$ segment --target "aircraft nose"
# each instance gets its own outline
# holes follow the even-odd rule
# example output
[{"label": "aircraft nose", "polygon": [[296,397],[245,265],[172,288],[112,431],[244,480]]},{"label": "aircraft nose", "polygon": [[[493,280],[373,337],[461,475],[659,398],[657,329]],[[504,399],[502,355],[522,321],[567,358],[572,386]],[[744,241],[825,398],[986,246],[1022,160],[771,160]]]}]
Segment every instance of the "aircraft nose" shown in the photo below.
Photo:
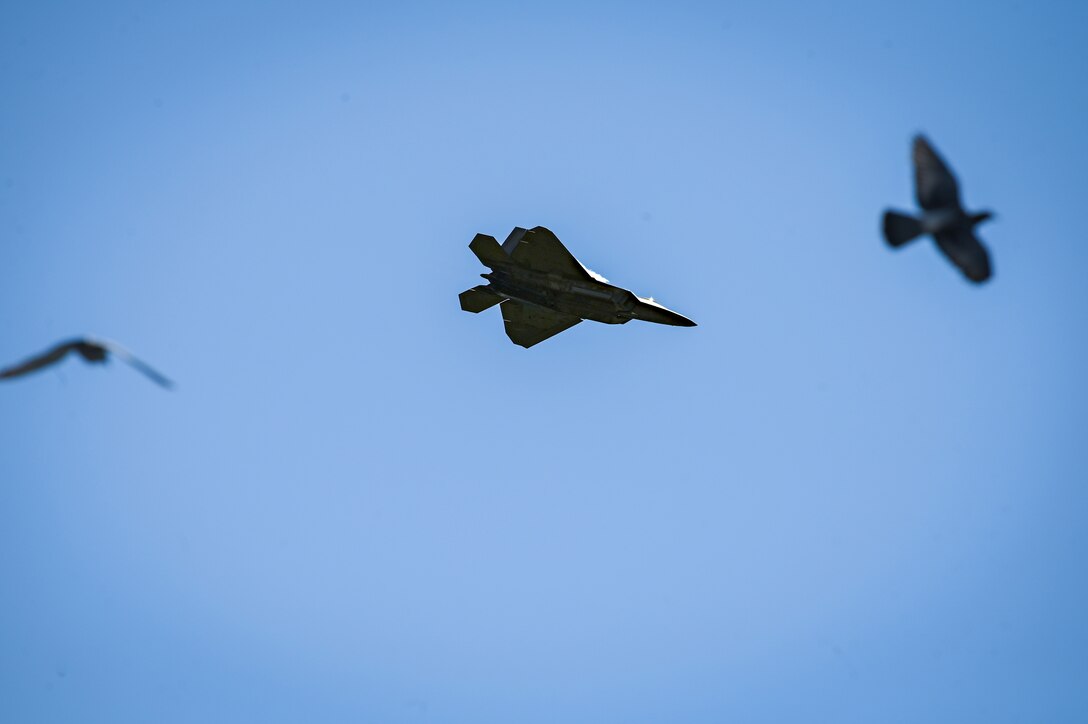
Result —
[{"label": "aircraft nose", "polygon": [[690,327],[698,326],[696,322],[678,313],[672,312],[670,309],[669,321],[665,323],[675,326]]},{"label": "aircraft nose", "polygon": [[652,305],[641,302],[636,308],[634,316],[645,321],[674,326],[679,326],[688,327],[697,326],[695,322],[678,313],[655,304]]},{"label": "aircraft nose", "polygon": [[674,326],[689,327],[698,326],[694,321],[678,313],[671,310],[663,309],[659,317],[653,321]]}]

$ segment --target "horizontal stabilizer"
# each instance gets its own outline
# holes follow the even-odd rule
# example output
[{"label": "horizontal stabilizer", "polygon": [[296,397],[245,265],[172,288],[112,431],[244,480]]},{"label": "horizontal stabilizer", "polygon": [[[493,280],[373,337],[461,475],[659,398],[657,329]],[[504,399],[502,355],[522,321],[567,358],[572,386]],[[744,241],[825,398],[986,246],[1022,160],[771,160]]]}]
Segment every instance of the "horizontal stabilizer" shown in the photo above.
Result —
[{"label": "horizontal stabilizer", "polygon": [[463,311],[478,313],[487,309],[501,302],[503,298],[494,292],[487,286],[478,286],[463,292],[459,295],[460,304]]},{"label": "horizontal stabilizer", "polygon": [[494,237],[482,234],[477,234],[469,245],[470,248],[484,265],[489,267],[493,267],[497,264],[502,264],[509,263],[510,258]]},{"label": "horizontal stabilizer", "polygon": [[911,216],[888,210],[883,217],[883,230],[887,243],[893,247],[899,247],[913,240],[923,233],[922,225],[919,220]]}]

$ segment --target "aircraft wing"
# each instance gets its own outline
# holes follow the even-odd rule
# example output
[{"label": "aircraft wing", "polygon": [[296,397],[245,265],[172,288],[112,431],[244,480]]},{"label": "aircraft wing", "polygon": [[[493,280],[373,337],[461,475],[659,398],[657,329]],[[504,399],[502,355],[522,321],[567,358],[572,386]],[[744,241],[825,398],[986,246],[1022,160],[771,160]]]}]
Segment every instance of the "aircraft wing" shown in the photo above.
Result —
[{"label": "aircraft wing", "polygon": [[[568,278],[581,279],[592,278],[587,271],[550,230],[539,226],[527,231],[516,229],[503,246],[510,255],[513,261],[534,271],[546,273],[556,273]],[[519,230],[524,232],[519,236],[515,236]],[[508,243],[512,248],[506,248]]]},{"label": "aircraft wing", "polygon": [[500,307],[504,321],[506,332],[511,341],[520,346],[528,348],[577,324],[582,320],[575,316],[561,313],[536,305],[530,304],[509,298]]}]

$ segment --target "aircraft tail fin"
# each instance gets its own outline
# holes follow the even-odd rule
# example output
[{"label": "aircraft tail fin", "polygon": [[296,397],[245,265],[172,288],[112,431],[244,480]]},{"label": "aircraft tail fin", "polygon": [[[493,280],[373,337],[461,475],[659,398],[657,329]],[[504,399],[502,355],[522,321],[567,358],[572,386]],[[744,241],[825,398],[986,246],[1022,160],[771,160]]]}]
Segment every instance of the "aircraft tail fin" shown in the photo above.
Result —
[{"label": "aircraft tail fin", "polygon": [[498,263],[509,263],[509,257],[494,237],[483,234],[476,234],[469,247],[484,265],[489,267],[493,267]]},{"label": "aircraft tail fin", "polygon": [[502,245],[503,250],[509,255],[513,255],[514,251],[518,246],[524,236],[528,233],[527,229],[520,227],[515,227],[508,236]]},{"label": "aircraft tail fin", "polygon": [[478,313],[487,309],[503,301],[502,297],[494,292],[488,286],[478,286],[463,292],[459,295],[460,304],[463,311]]},{"label": "aircraft tail fin", "polygon": [[922,224],[917,218],[890,210],[885,212],[883,220],[883,230],[886,241],[891,247],[899,247],[913,240],[923,233]]}]

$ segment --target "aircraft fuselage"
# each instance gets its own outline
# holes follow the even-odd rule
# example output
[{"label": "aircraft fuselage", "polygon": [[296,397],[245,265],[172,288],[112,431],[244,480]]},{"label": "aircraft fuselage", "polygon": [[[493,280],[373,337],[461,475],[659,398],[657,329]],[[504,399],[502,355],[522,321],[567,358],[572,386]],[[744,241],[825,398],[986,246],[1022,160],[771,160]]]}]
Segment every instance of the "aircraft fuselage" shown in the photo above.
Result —
[{"label": "aircraft fuselage", "polygon": [[611,324],[623,324],[635,317],[634,312],[638,302],[636,296],[631,292],[609,284],[583,280],[574,280],[552,273],[539,272],[511,266],[495,266],[490,273],[480,275],[491,283],[491,288],[503,297],[520,300],[586,319]]}]

